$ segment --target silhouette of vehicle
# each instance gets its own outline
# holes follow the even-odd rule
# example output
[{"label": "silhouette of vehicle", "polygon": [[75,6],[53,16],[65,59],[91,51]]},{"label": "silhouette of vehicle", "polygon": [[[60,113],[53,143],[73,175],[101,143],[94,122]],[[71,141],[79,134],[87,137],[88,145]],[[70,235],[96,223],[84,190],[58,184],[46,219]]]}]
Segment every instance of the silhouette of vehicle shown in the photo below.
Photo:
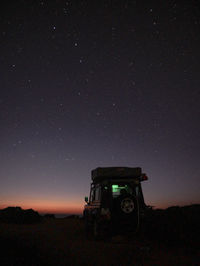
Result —
[{"label": "silhouette of vehicle", "polygon": [[142,191],[141,182],[148,179],[146,174],[142,173],[142,169],[139,167],[135,168],[125,167],[110,167],[100,168],[101,167],[92,170],[92,180],[89,199],[85,197],[86,204],[84,207],[83,215],[85,223],[86,236],[92,235],[96,239],[101,238],[118,233],[129,232],[134,232],[138,230],[142,219],[145,215],[145,212],[148,208],[144,201],[143,193]]}]

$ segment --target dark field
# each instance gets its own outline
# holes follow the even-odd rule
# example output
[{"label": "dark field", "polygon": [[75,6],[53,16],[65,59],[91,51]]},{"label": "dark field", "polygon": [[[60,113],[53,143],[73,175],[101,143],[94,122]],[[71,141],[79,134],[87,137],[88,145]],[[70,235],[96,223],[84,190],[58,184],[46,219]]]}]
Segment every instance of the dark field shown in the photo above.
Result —
[{"label": "dark field", "polygon": [[[174,219],[181,209],[172,209],[167,215],[165,211],[154,211],[152,216],[149,219],[149,226],[143,229],[139,234],[130,236],[116,236],[106,241],[102,241],[86,240],[84,232],[84,224],[83,220],[78,218],[46,219],[39,223],[33,224],[12,224],[0,223],[1,265],[98,265],[200,265],[199,238],[199,212],[192,210],[193,216],[188,210],[184,211],[184,222],[183,215],[179,214],[179,219]],[[176,216],[173,215],[174,211]]]}]

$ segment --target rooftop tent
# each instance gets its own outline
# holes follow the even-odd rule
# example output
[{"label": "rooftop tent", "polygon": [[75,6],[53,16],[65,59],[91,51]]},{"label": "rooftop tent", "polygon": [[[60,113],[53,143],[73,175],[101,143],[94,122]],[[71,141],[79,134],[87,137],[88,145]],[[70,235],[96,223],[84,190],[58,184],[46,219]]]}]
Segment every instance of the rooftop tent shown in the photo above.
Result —
[{"label": "rooftop tent", "polygon": [[132,178],[140,177],[142,174],[142,169],[139,167],[132,168],[130,167],[99,167],[91,171],[92,179],[94,181],[99,181],[104,179],[121,178],[127,178],[134,177]]}]

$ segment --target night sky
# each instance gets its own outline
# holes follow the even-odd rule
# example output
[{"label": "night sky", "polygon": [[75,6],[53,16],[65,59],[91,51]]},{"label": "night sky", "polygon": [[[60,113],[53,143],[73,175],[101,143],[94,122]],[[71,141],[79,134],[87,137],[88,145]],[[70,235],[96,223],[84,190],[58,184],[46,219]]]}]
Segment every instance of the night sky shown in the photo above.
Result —
[{"label": "night sky", "polygon": [[161,208],[176,205],[186,205],[200,202],[200,125],[199,121],[200,111],[200,11],[197,1],[192,0],[184,1],[57,1],[18,0],[18,1],[1,1],[0,18],[0,193],[0,208],[11,206],[20,206],[24,208],[32,208],[41,212],[67,213],[81,212],[84,205],[84,197],[88,195],[92,169],[101,166],[140,166],[150,179],[142,184],[146,204]]}]

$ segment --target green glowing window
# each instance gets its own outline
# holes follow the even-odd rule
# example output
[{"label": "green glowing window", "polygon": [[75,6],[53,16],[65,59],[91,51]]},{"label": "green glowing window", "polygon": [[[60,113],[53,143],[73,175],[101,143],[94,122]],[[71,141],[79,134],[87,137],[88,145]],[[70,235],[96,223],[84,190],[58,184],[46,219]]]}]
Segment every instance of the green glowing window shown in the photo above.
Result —
[{"label": "green glowing window", "polygon": [[113,197],[118,197],[120,194],[120,190],[122,189],[126,189],[126,186],[122,185],[114,184],[112,186],[112,193]]},{"label": "green glowing window", "polygon": [[133,192],[133,190],[129,184],[112,184],[112,194],[113,198],[120,196],[120,192],[123,188],[124,189],[128,192],[126,193],[132,194]]},{"label": "green glowing window", "polygon": [[112,192],[114,193],[118,192],[119,188],[119,186],[117,185],[112,185]]}]

